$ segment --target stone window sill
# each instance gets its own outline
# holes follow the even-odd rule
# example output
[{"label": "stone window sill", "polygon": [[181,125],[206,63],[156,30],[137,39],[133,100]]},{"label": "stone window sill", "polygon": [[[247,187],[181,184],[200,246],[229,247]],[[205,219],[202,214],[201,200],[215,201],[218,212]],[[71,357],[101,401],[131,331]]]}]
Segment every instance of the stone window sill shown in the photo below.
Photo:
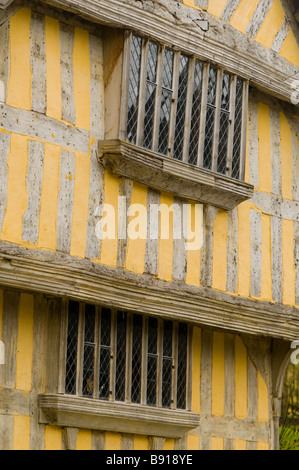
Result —
[{"label": "stone window sill", "polygon": [[102,165],[114,174],[130,178],[141,183],[149,186],[156,190],[168,192],[179,197],[215,206],[224,210],[231,210],[239,204],[253,196],[254,187],[248,183],[208,170],[194,166],[143,148],[120,140],[105,140],[99,142],[99,160]]},{"label": "stone window sill", "polygon": [[200,417],[197,413],[181,410],[175,410],[152,407],[142,405],[103,401],[90,398],[56,394],[45,394],[39,396],[40,423],[58,426],[74,427],[122,433],[145,434],[149,436],[156,436],[168,438],[180,438],[193,429],[199,426]]}]

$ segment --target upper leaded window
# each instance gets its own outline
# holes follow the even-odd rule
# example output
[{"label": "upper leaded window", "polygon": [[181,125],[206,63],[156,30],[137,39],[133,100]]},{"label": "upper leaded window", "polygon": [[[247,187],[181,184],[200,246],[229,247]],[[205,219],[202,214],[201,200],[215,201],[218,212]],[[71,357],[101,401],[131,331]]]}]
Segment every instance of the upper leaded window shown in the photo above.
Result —
[{"label": "upper leaded window", "polygon": [[187,324],[179,322],[169,321],[111,309],[70,301],[68,311],[68,326],[66,356],[65,383],[65,393],[105,400],[131,403],[175,409],[189,409],[188,399],[189,381],[189,333]]},{"label": "upper leaded window", "polygon": [[244,159],[244,136],[247,89],[247,82],[236,76],[197,59],[147,40],[132,35],[130,49],[130,70],[126,138],[128,142],[193,165],[217,172],[238,179],[243,179]]}]

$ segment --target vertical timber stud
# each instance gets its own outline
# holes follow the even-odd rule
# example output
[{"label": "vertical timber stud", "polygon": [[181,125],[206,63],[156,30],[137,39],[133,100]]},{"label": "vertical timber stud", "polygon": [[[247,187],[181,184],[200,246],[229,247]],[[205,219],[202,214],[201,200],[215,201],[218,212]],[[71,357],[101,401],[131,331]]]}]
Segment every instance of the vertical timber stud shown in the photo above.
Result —
[{"label": "vertical timber stud", "polygon": [[116,371],[116,357],[117,349],[116,351],[117,343],[117,311],[113,309],[111,312],[111,345],[110,368],[110,389],[109,400],[114,402],[115,398],[115,393]]},{"label": "vertical timber stud", "polygon": [[47,76],[46,71],[46,58],[45,35],[45,16],[34,12],[32,12],[30,36],[31,50],[32,87],[32,110],[40,113],[45,114],[47,109],[47,102],[46,80]]}]

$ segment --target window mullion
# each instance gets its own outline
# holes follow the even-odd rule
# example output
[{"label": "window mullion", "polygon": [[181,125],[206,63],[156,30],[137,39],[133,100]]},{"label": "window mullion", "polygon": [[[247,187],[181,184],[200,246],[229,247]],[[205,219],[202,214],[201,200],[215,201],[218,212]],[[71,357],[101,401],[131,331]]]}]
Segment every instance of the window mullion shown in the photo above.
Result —
[{"label": "window mullion", "polygon": [[207,105],[208,84],[209,78],[209,64],[205,64],[204,67],[203,75],[202,98],[202,103],[200,120],[199,139],[198,153],[198,157],[197,166],[203,167],[204,148],[205,142],[206,115]]},{"label": "window mullion", "polygon": [[60,330],[60,346],[59,357],[60,365],[59,369],[58,388],[58,393],[65,393],[66,372],[67,350],[68,328],[68,309],[69,303],[67,299],[62,299],[61,329]]},{"label": "window mullion", "polygon": [[219,68],[217,75],[216,101],[215,105],[216,107],[215,115],[214,134],[213,143],[212,166],[211,170],[217,172],[218,162],[218,155],[219,133],[220,125],[221,105],[222,83],[223,71]]},{"label": "window mullion", "polygon": [[241,141],[240,164],[240,179],[243,180],[245,179],[245,167],[246,151],[247,129],[248,104],[249,82],[250,81],[244,80],[243,87],[243,92],[242,115],[242,122]]},{"label": "window mullion", "polygon": [[139,96],[138,113],[137,136],[136,141],[137,145],[142,146],[144,137],[144,122],[145,110],[146,88],[146,83],[147,65],[148,45],[148,41],[144,40],[142,44],[141,68],[140,75],[140,83]]},{"label": "window mullion", "polygon": [[183,152],[183,156],[182,160],[185,162],[188,162],[189,156],[189,150],[190,132],[191,126],[192,106],[194,83],[195,58],[192,58],[189,63],[188,80],[188,86],[186,104],[185,127],[184,135]]},{"label": "window mullion", "polygon": [[162,407],[162,383],[163,361],[163,320],[159,319],[158,322],[158,336],[157,353],[158,357],[157,378],[157,405],[158,407]]},{"label": "window mullion", "polygon": [[111,312],[111,341],[110,368],[110,387],[109,398],[110,402],[115,400],[115,396],[116,366],[116,355],[117,337],[116,339],[117,331],[117,313],[114,309]]},{"label": "window mullion", "polygon": [[76,394],[80,396],[82,395],[83,372],[84,350],[84,338],[85,316],[85,305],[84,303],[80,303],[79,312],[79,324],[78,341],[78,345],[77,368],[77,375],[76,390]]},{"label": "window mullion", "polygon": [[232,76],[231,78],[230,101],[230,107],[229,112],[230,116],[229,127],[228,141],[227,156],[227,165],[226,174],[227,176],[231,176],[232,170],[232,164],[233,148],[234,136],[235,116],[236,92],[237,76]]},{"label": "window mullion", "polygon": [[173,156],[174,148],[175,131],[176,119],[176,113],[178,101],[178,93],[179,77],[180,57],[180,53],[176,52],[174,56],[173,75],[172,87],[173,91],[172,96],[172,100],[170,116],[169,132],[168,151],[168,156]]},{"label": "window mullion", "polygon": [[122,96],[120,110],[120,123],[119,136],[120,140],[126,140],[127,134],[128,107],[128,99],[129,91],[130,75],[128,72],[130,69],[131,53],[131,49],[132,33],[129,31],[125,31],[124,44],[123,56],[122,73]]},{"label": "window mullion", "polygon": [[157,74],[157,79],[156,98],[154,116],[153,142],[153,151],[158,152],[159,134],[160,117],[161,107],[162,85],[163,60],[164,47],[160,47],[158,55]]}]

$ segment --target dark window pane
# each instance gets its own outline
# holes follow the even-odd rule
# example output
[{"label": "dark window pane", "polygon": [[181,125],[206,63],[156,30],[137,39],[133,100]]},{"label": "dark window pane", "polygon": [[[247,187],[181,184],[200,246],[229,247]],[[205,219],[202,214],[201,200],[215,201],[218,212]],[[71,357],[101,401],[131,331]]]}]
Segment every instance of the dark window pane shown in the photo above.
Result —
[{"label": "dark window pane", "polygon": [[101,312],[100,343],[100,347],[99,384],[99,398],[105,399],[109,399],[110,391],[110,370],[111,350],[110,346],[111,342],[111,309],[102,309]]},{"label": "dark window pane", "polygon": [[66,369],[65,394],[76,394],[76,387],[77,365],[77,350],[78,336],[79,314],[79,302],[69,302],[68,317],[68,331],[67,344],[66,365]]},{"label": "dark window pane", "polygon": [[187,337],[188,337],[187,333],[188,329],[186,324],[181,324],[180,322],[178,332],[178,360],[177,383],[177,408],[182,409],[186,409],[186,399],[187,377]]},{"label": "dark window pane", "polygon": [[195,65],[194,78],[194,85],[192,103],[191,125],[190,129],[189,152],[189,163],[196,165],[197,163],[199,139],[200,120],[201,110],[202,88],[203,68],[203,64],[197,61]]},{"label": "dark window pane", "polygon": [[153,318],[149,318],[148,323],[148,350],[147,373],[147,405],[157,405],[157,352],[158,328],[158,323],[157,319]]},{"label": "dark window pane", "polygon": [[171,110],[172,92],[164,89],[163,91],[162,89],[161,104],[160,118],[159,135],[159,141],[158,152],[167,155],[168,151],[169,129]]},{"label": "dark window pane", "polygon": [[172,359],[165,359],[164,357],[163,361],[162,380],[162,406],[164,407],[168,407],[168,409],[171,405],[171,397],[172,375]]},{"label": "dark window pane", "polygon": [[216,96],[217,86],[217,69],[210,67],[209,73],[208,90],[207,103],[211,105],[215,105]]},{"label": "dark window pane", "polygon": [[131,389],[131,401],[134,403],[141,403],[141,385],[142,377],[141,378],[142,368],[142,316],[138,315],[133,315],[133,328],[132,351],[132,366]]},{"label": "dark window pane", "polygon": [[84,349],[83,372],[83,388],[82,393],[86,396],[93,396],[94,380],[94,359],[95,345],[94,341],[95,335],[95,306],[87,304],[85,307],[85,318],[84,341]]},{"label": "dark window pane", "polygon": [[162,378],[162,407],[170,407],[171,403],[172,374],[172,365],[173,361],[172,354],[172,339],[173,323],[170,321],[164,321],[163,330],[163,355]]},{"label": "dark window pane", "polygon": [[207,105],[206,118],[205,141],[204,149],[204,153],[203,164],[204,168],[211,169],[212,165],[213,142],[214,136],[215,113],[215,108],[208,106]]},{"label": "dark window pane", "polygon": [[163,336],[163,356],[166,357],[172,357],[172,331],[173,323],[170,321],[164,321]]},{"label": "dark window pane", "polygon": [[102,309],[101,312],[101,338],[100,342],[102,346],[110,346],[111,342],[111,310],[109,309]]},{"label": "dark window pane", "polygon": [[155,406],[157,403],[157,356],[149,355],[148,354],[147,371],[147,404],[150,405]]},{"label": "dark window pane", "polygon": [[142,39],[132,35],[131,50],[130,73],[129,85],[128,104],[127,136],[127,138],[130,143],[136,144],[137,129],[138,117],[138,102],[139,98],[140,76],[141,59],[142,47]]},{"label": "dark window pane", "polygon": [[126,345],[127,323],[127,314],[124,312],[117,312],[117,338],[116,361],[116,371],[115,394],[115,399],[119,401],[125,401],[126,377]]},{"label": "dark window pane", "polygon": [[169,129],[171,110],[172,92],[173,70],[174,53],[166,48],[163,57],[162,85],[161,106],[160,114],[159,131],[159,135],[158,152],[167,155],[168,151]]},{"label": "dark window pane", "polygon": [[218,154],[218,164],[217,171],[223,174],[226,174],[227,160],[228,139],[229,129],[229,113],[223,112],[221,112],[220,119],[219,135]]},{"label": "dark window pane", "polygon": [[188,85],[189,65],[189,58],[181,54],[180,61],[179,74],[178,97],[176,116],[175,135],[174,148],[174,152],[173,156],[177,159],[182,160],[183,147],[184,141],[185,122],[186,112],[186,106]]},{"label": "dark window pane", "polygon": [[90,343],[94,343],[95,333],[95,307],[94,305],[86,304],[85,307],[85,324],[84,337],[84,341]]},{"label": "dark window pane", "polygon": [[165,49],[163,59],[163,64],[162,83],[162,87],[169,88],[167,89],[172,89],[173,73],[174,54],[171,50]]},{"label": "dark window pane", "polygon": [[230,84],[231,82],[230,75],[225,73],[223,75],[222,84],[222,88],[221,105],[221,109],[228,111],[229,111],[230,101]]},{"label": "dark window pane", "polygon": [[153,318],[149,318],[148,325],[148,353],[151,354],[156,354],[157,352],[157,338],[158,332],[157,327],[158,329],[158,323],[157,319]]},{"label": "dark window pane", "polygon": [[158,46],[155,44],[150,42],[148,46],[147,68],[147,81],[154,82],[156,82],[157,67],[158,51]]},{"label": "dark window pane", "polygon": [[109,399],[110,391],[110,357],[111,351],[110,353],[110,348],[101,348],[100,353],[100,361],[99,384],[99,398],[105,399]]},{"label": "dark window pane", "polygon": [[243,100],[243,82],[240,78],[237,81],[236,91],[235,112],[234,137],[233,146],[232,169],[232,177],[237,179],[241,177],[240,172],[241,145],[242,129],[242,122],[243,104],[242,106]]},{"label": "dark window pane", "polygon": [[93,344],[84,344],[84,351],[83,374],[83,388],[82,392],[84,396],[93,396],[94,378],[94,359],[95,345]]}]

